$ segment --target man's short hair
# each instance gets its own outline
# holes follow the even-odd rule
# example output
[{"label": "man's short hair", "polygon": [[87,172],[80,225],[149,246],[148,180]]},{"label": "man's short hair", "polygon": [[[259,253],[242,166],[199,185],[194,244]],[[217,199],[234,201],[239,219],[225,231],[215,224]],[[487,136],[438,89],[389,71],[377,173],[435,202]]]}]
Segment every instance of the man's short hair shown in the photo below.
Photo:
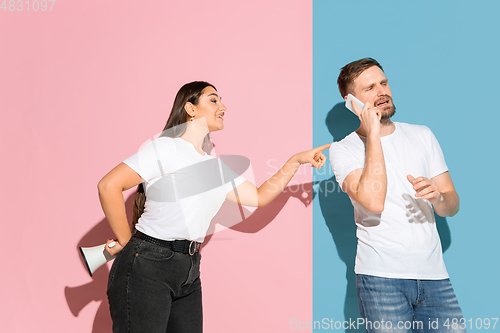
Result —
[{"label": "man's short hair", "polygon": [[343,98],[349,93],[349,87],[353,82],[362,72],[371,67],[376,66],[383,70],[382,66],[373,58],[364,58],[357,60],[350,63],[341,68],[341,71],[337,80],[338,87],[341,94]]}]

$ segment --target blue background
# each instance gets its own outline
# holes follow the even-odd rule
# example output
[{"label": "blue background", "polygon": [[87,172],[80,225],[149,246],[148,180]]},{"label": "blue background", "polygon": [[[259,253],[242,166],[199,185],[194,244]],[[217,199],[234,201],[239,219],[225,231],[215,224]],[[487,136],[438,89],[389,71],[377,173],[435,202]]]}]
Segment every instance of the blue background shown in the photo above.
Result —
[{"label": "blue background", "polygon": [[[500,318],[498,239],[500,220],[496,211],[498,205],[498,128],[500,121],[498,99],[499,61],[500,1],[418,1],[347,1],[313,0],[313,117],[315,146],[339,139],[359,127],[359,121],[342,106],[343,100],[338,91],[336,81],[340,68],[351,61],[365,57],[373,57],[381,63],[389,80],[397,112],[392,120],[425,125],[431,128],[440,143],[461,202],[460,211],[455,217],[438,219],[437,223],[443,245],[445,263],[466,320],[472,319],[473,329],[468,325],[468,332],[483,331],[475,328],[476,318]],[[359,316],[354,286],[353,270],[356,241],[352,207],[346,195],[339,191],[329,164],[314,175],[319,200],[314,200],[313,253],[313,320],[318,321],[324,320],[342,321]],[[500,331],[499,321],[494,331]]]}]

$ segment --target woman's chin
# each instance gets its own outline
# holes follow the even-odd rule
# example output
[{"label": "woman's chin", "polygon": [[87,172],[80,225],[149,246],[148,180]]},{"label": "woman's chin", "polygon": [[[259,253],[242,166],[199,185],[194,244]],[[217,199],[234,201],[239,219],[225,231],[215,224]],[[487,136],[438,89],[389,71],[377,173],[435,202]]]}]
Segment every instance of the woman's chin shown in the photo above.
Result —
[{"label": "woman's chin", "polygon": [[224,125],[222,124],[215,126],[211,128],[209,128],[210,133],[211,132],[214,132],[219,131],[224,129]]}]

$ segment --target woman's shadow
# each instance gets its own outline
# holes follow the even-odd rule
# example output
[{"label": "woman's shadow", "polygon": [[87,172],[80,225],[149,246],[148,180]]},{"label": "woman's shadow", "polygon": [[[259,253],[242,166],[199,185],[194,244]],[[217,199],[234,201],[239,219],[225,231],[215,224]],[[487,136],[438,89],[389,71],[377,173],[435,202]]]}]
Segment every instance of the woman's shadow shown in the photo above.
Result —
[{"label": "woman's shadow", "polygon": [[[77,317],[83,308],[87,306],[92,301],[100,303],[94,319],[92,333],[111,332],[112,323],[109,313],[109,306],[106,294],[107,282],[109,270],[107,265],[103,265],[92,274],[91,281],[86,284],[72,287],[66,286],[64,290],[66,300],[69,308],[73,316]],[[80,255],[79,247],[90,247],[105,243],[107,239],[113,239],[114,235],[106,218],[99,221],[94,227],[81,238],[75,248],[81,261],[82,273],[88,276],[86,269],[86,265]],[[135,193],[128,197],[125,203],[127,216],[129,219],[129,224],[131,224],[132,211],[135,195]]]},{"label": "woman's shadow", "polygon": [[[280,212],[291,197],[295,197],[303,203],[306,208],[311,203],[315,194],[312,187],[312,183],[306,183],[298,185],[289,186],[271,203],[265,207],[250,211],[243,207],[226,201],[212,221],[200,251],[209,243],[216,230],[216,225],[219,224],[226,228],[245,233],[255,233],[266,227]],[[92,333],[111,332],[112,323],[109,314],[109,306],[106,294],[107,281],[109,272],[108,265],[103,265],[92,274],[91,281],[86,284],[72,287],[66,286],[64,292],[68,306],[72,314],[77,317],[83,308],[93,301],[100,303],[94,319]],[[91,230],[80,239],[75,249],[79,253],[78,247],[89,247],[104,243],[108,239],[115,238],[107,220],[103,218]],[[130,225],[132,214],[135,192],[126,199],[125,205]],[[234,171],[247,167],[243,165],[237,165],[238,161],[244,161],[244,159],[230,159],[225,160]],[[80,256],[82,268],[82,274],[88,274],[85,270],[85,264]],[[237,160],[236,164],[232,161]]]},{"label": "woman's shadow", "polygon": [[[348,195],[341,191],[341,189],[334,176],[329,179],[320,182],[319,187],[318,194],[321,211],[331,235],[339,256],[346,266],[346,288],[344,306],[344,316],[346,321],[355,321],[360,317],[356,292],[356,282],[354,268],[357,244],[356,231],[356,227],[354,219],[354,210]],[[358,117],[345,108],[344,103],[338,103],[328,112],[325,123],[335,142],[339,141],[358,128],[360,124]],[[451,243],[451,236],[449,227],[446,218],[435,215],[436,219],[437,227],[441,240],[443,252],[447,250]],[[363,326],[356,329],[346,329],[346,331],[353,332],[364,332]]]}]

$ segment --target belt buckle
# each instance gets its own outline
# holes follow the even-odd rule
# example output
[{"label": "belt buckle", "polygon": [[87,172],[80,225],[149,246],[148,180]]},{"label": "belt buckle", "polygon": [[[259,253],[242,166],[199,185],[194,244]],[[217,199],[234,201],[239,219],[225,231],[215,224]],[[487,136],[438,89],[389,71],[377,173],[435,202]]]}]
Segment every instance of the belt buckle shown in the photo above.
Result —
[{"label": "belt buckle", "polygon": [[197,245],[196,241],[192,240],[189,245],[188,250],[188,254],[191,256],[195,254],[196,252],[196,243]]}]

